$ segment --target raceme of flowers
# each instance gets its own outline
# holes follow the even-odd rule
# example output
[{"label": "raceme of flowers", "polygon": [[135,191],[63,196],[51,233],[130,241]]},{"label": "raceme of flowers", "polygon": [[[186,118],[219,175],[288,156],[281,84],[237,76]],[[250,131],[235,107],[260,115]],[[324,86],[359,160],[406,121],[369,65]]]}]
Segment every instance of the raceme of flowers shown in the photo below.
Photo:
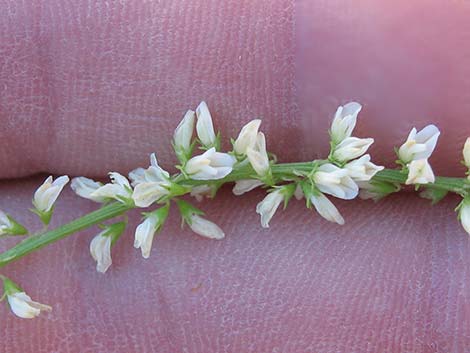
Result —
[{"label": "raceme of flowers", "polygon": [[[267,190],[266,195],[256,206],[255,211],[259,214],[262,227],[267,228],[280,206],[286,207],[293,196],[298,200],[304,199],[307,207],[312,208],[327,221],[342,225],[346,222],[332,199],[351,200],[357,198],[378,200],[401,189],[402,183],[374,177],[385,168],[374,164],[368,150],[375,139],[353,136],[357,120],[362,107],[359,103],[352,102],[339,107],[334,116],[330,129],[330,152],[327,158],[304,163],[301,168],[288,170],[280,169],[269,152],[266,136],[260,131],[262,120],[254,119],[242,127],[236,139],[232,141],[232,151],[221,151],[220,134],[215,132],[212,116],[206,103],[202,101],[195,110],[188,110],[174,132],[172,145],[179,162],[177,174],[172,175],[160,166],[155,153],[151,153],[149,166],[135,169],[126,176],[116,172],[109,172],[110,181],[104,184],[85,177],[74,177],[71,182],[71,188],[79,196],[104,205],[117,202],[132,208],[151,208],[142,214],[142,221],[135,229],[134,247],[140,250],[143,258],[150,258],[154,237],[164,227],[172,203],[176,205],[183,222],[195,233],[202,237],[219,240],[225,237],[224,231],[215,223],[204,217],[204,212],[181,197],[187,194],[198,200],[214,197],[221,185],[227,182],[234,182],[233,193],[238,196],[261,187]],[[420,130],[413,128],[404,142],[396,150],[401,173],[407,177],[403,184],[426,188],[420,195],[436,202],[447,193],[431,187],[436,180],[429,160],[437,144],[440,132],[436,126],[428,125]],[[96,264],[96,271],[104,273],[112,266],[112,248],[127,228],[127,220],[119,220],[109,224],[100,224],[100,230],[90,241],[90,253]],[[33,210],[46,227],[50,222],[57,199],[69,180],[69,176],[61,176],[55,179],[50,175],[33,195]],[[52,308],[34,301],[16,284],[1,274],[4,285],[4,295],[13,313],[22,318],[32,318]],[[27,229],[7,213],[0,211],[0,236],[13,235],[23,236],[28,233]],[[470,198],[467,191],[461,193],[463,199],[457,209],[463,227],[470,235]],[[470,174],[470,137],[463,147],[463,162]]]}]

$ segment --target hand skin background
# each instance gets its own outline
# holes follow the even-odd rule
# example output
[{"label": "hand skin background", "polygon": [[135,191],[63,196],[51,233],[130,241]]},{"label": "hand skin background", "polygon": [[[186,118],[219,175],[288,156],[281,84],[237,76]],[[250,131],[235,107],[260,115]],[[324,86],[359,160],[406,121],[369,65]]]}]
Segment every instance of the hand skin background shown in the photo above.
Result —
[{"label": "hand skin background", "polygon": [[[26,1],[0,0],[0,207],[34,229],[40,224],[27,210],[34,190],[48,173],[103,177],[107,171],[125,172],[148,163],[148,154],[156,151],[162,165],[169,168],[176,163],[169,144],[172,132],[186,110],[206,99],[224,138],[235,137],[242,124],[261,116],[269,148],[283,161],[309,160],[328,155],[328,125],[337,106],[353,99],[363,104],[357,135],[377,139],[371,151],[375,162],[393,167],[393,146],[399,145],[412,127],[435,123],[443,132],[431,162],[437,175],[463,175],[460,152],[470,129],[470,2],[461,0],[258,1],[70,1],[66,0]],[[133,247],[133,229],[139,222],[139,212],[131,213],[129,229],[113,249],[113,266],[104,276],[96,272],[87,246],[99,229],[89,229],[7,266],[2,272],[20,283],[34,299],[54,306],[54,311],[34,320],[20,320],[1,307],[0,352],[430,352],[470,352],[470,245],[453,211],[459,200],[452,196],[433,207],[413,193],[392,196],[378,203],[360,201],[336,202],[347,222],[343,227],[328,223],[296,201],[275,216],[268,231],[261,228],[254,210],[263,193],[256,191],[237,199],[227,187],[213,200],[198,205],[227,232],[225,241],[208,241],[180,228],[176,208],[155,241],[151,258],[145,261]],[[69,189],[59,200],[52,226],[60,225],[96,208],[97,204],[75,197]],[[14,245],[16,239],[1,239],[0,251]]]}]

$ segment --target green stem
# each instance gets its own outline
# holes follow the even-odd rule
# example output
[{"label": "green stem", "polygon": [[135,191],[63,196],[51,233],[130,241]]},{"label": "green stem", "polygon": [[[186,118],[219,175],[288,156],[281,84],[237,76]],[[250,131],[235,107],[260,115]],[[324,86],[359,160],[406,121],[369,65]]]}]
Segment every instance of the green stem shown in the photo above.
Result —
[{"label": "green stem", "polygon": [[[74,233],[107,220],[118,216],[133,208],[132,206],[117,202],[103,207],[99,209],[60,227],[26,239],[0,255],[0,267],[1,267],[49,244],[64,238]],[[442,177],[436,177],[435,183],[426,185],[426,187],[439,189],[457,193],[463,196],[470,192],[470,185],[467,180],[462,178]],[[300,162],[298,163],[292,163],[276,164],[272,166],[272,173],[274,178],[279,181],[283,178],[296,178],[294,171],[309,173],[316,162]],[[378,173],[374,176],[374,180],[393,183],[404,184],[407,177],[400,170],[386,169]],[[250,165],[243,165],[236,169],[230,175],[220,180],[216,182],[222,184],[239,180],[252,178],[256,175]],[[183,175],[179,174],[172,178],[173,182],[186,186],[190,186],[208,184],[207,181],[190,180],[185,179]]]},{"label": "green stem", "polygon": [[11,262],[16,260],[53,242],[55,242],[81,230],[85,229],[91,226],[120,215],[132,208],[131,207],[121,203],[112,203],[101,208],[73,221],[67,224],[61,226],[53,230],[42,233],[25,239],[12,248],[0,254],[0,268]]}]

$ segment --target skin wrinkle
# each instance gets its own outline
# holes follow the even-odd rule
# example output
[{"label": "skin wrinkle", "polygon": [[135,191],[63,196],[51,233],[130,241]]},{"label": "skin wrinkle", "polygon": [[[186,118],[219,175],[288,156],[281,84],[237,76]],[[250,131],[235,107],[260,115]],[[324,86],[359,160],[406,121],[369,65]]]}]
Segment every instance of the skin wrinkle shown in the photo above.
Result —
[{"label": "skin wrinkle", "polygon": [[[207,99],[216,126],[226,136],[235,137],[243,123],[260,116],[269,149],[285,161],[314,158],[327,153],[327,129],[337,106],[353,98],[365,104],[357,128],[359,135],[378,138],[372,152],[375,161],[393,165],[392,147],[403,142],[411,128],[435,122],[444,133],[431,163],[436,173],[463,175],[458,162],[465,135],[469,135],[470,87],[468,2],[436,0],[365,2],[349,5],[344,1],[288,1],[248,1],[78,2],[52,0],[38,4],[0,0],[0,7],[7,15],[0,16],[0,153],[0,178],[20,177],[43,171],[102,177],[110,169],[125,172],[148,163],[148,153],[156,151],[164,168],[174,163],[168,140],[186,110]],[[19,321],[2,308],[0,351],[43,352],[74,352],[86,346],[89,351],[224,352],[320,352],[343,351],[374,352],[464,352],[470,344],[469,244],[452,211],[458,201],[453,197],[434,207],[412,195],[394,196],[379,203],[334,201],[347,221],[343,228],[326,222],[296,202],[274,216],[269,232],[261,229],[254,207],[264,194],[257,190],[236,200],[225,188],[216,200],[201,204],[201,208],[228,233],[224,242],[211,242],[180,228],[174,208],[161,235],[156,236],[151,258],[145,261],[133,247],[133,230],[141,217],[135,212],[130,218],[131,226],[112,251],[113,265],[106,277],[97,273],[88,251],[89,241],[100,230],[91,229],[42,250],[5,268],[4,273],[21,283],[33,298],[55,306],[51,315],[31,321]],[[27,211],[35,188],[42,178],[0,182],[0,207],[35,229],[41,226]],[[97,205],[77,198],[67,191],[58,204],[52,227],[95,209]],[[1,239],[0,251],[14,244],[16,239]]]}]

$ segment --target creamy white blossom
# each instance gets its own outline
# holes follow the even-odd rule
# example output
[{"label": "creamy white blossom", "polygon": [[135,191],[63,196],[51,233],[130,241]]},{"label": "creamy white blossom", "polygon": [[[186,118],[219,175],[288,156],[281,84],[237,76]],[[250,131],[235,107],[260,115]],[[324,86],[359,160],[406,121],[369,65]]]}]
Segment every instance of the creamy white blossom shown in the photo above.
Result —
[{"label": "creamy white blossom", "polygon": [[152,247],[153,240],[156,232],[159,220],[158,217],[153,216],[149,216],[136,228],[134,246],[136,248],[141,248],[142,258],[149,258]]},{"label": "creamy white blossom", "polygon": [[218,239],[216,240],[224,239],[225,235],[222,229],[216,224],[198,215],[194,214],[190,216],[188,223],[192,231],[199,235],[212,239]]},{"label": "creamy white blossom", "polygon": [[366,138],[348,137],[336,146],[332,155],[335,160],[341,162],[346,162],[357,158],[363,155],[375,140],[372,138]]},{"label": "creamy white blossom", "polygon": [[136,228],[135,235],[134,247],[141,249],[142,256],[145,258],[149,258],[152,247],[153,240],[156,232],[162,227],[168,215],[169,208],[169,204],[166,205],[150,213],[145,214],[145,220]]},{"label": "creamy white blossom", "polygon": [[470,169],[470,137],[466,139],[463,150],[464,165],[468,168]]},{"label": "creamy white blossom", "polygon": [[190,153],[191,141],[194,129],[196,115],[194,111],[188,110],[184,116],[182,120],[174,131],[173,140],[174,145],[177,155],[182,156],[186,156]]},{"label": "creamy white blossom", "polygon": [[239,180],[235,181],[235,184],[232,190],[233,194],[239,196],[256,188],[264,184],[262,181],[255,179],[241,179],[243,180]]},{"label": "creamy white blossom", "polygon": [[311,203],[313,204],[316,210],[322,217],[331,222],[338,223],[336,224],[342,225],[344,224],[344,220],[338,210],[334,205],[327,197],[320,193],[318,195],[312,194],[310,198]]},{"label": "creamy white blossom", "polygon": [[199,185],[193,187],[190,192],[190,196],[194,197],[199,202],[200,202],[206,197],[208,198],[212,196],[213,190],[212,186],[208,185]]},{"label": "creamy white blossom", "polygon": [[371,179],[376,173],[384,169],[384,166],[378,166],[371,162],[370,161],[371,158],[369,154],[367,154],[356,160],[354,160],[346,164],[344,167],[348,172],[348,175],[355,181],[367,181]]},{"label": "creamy white blossom", "polygon": [[196,109],[197,120],[196,127],[198,137],[202,144],[207,147],[213,147],[216,143],[216,137],[213,126],[212,118],[209,110],[207,105],[203,100]]},{"label": "creamy white blossom", "polygon": [[462,225],[466,232],[470,235],[470,200],[468,199],[463,201],[459,208],[459,218]]},{"label": "creamy white blossom", "polygon": [[279,188],[269,193],[262,201],[258,203],[256,207],[256,211],[261,217],[261,224],[263,228],[269,228],[269,223],[278,208],[285,198],[281,188]]},{"label": "creamy white blossom", "polygon": [[261,123],[261,119],[255,119],[246,124],[241,130],[237,138],[234,143],[234,150],[237,154],[242,155],[246,154],[248,148],[254,148],[257,139],[258,131]]},{"label": "creamy white blossom", "polygon": [[340,168],[330,163],[327,163],[320,166],[315,173],[313,179],[319,190],[323,192],[339,198],[348,200],[355,198],[358,194],[358,187],[357,185],[348,174],[348,170]]},{"label": "creamy white blossom", "polygon": [[97,263],[96,269],[98,272],[105,273],[112,263],[111,254],[112,236],[108,234],[108,230],[104,230],[93,238],[90,244],[90,253],[93,258]]},{"label": "creamy white blossom", "polygon": [[94,191],[90,193],[88,198],[93,199],[102,199],[106,200],[111,199],[115,199],[122,202],[132,197],[132,189],[127,178],[116,172],[109,173],[109,175],[112,183],[108,183],[100,187]]},{"label": "creamy white blossom", "polygon": [[420,131],[418,133],[416,128],[412,129],[405,143],[399,148],[398,152],[398,156],[401,161],[406,164],[414,160],[428,159],[431,155],[434,150],[437,143],[440,132],[438,128],[434,125],[428,125]]},{"label": "creamy white blossom", "polygon": [[9,230],[13,227],[13,224],[9,218],[4,212],[0,210],[0,235],[9,234]]},{"label": "creamy white blossom", "polygon": [[363,107],[358,103],[354,102],[350,102],[343,106],[339,106],[337,110],[331,126],[330,133],[333,142],[337,144],[347,138],[351,136],[353,130],[356,124],[357,116]]},{"label": "creamy white blossom", "polygon": [[150,157],[150,165],[148,168],[141,171],[134,170],[132,174],[134,187],[134,191],[132,195],[134,202],[137,207],[147,207],[170,193],[171,183],[169,179],[169,173],[159,166],[156,156],[153,152]]},{"label": "creamy white blossom", "polygon": [[233,165],[237,161],[234,157],[226,153],[216,152],[215,148],[213,147],[202,154],[191,158],[187,163],[185,167],[185,171],[191,179],[198,180],[215,180],[223,178],[231,173]]},{"label": "creamy white blossom", "polygon": [[145,182],[137,185],[134,190],[132,197],[136,206],[139,207],[147,207],[149,206],[163,197],[169,195],[170,192],[166,185],[170,185],[165,182]]},{"label": "creamy white blossom", "polygon": [[247,156],[250,163],[253,168],[258,175],[263,177],[267,174],[270,168],[269,159],[266,148],[266,142],[264,134],[262,132],[258,132],[255,145],[252,147],[248,147],[246,151]]},{"label": "creamy white blossom", "polygon": [[408,177],[406,181],[406,185],[417,184],[421,184],[434,183],[435,177],[431,167],[427,159],[422,159],[418,160],[414,160],[408,164]]},{"label": "creamy white blossom", "polygon": [[54,180],[52,176],[49,176],[44,182],[36,191],[34,195],[33,202],[34,207],[40,212],[46,213],[51,211],[54,204],[64,187],[69,181],[69,177],[65,175],[61,176]]},{"label": "creamy white blossom", "polygon": [[49,306],[34,301],[24,292],[16,292],[7,295],[7,299],[10,307],[13,313],[17,316],[21,318],[29,319],[37,317],[41,312],[46,311],[50,311],[53,309]]},{"label": "creamy white blossom", "polygon": [[102,202],[107,201],[105,197],[96,196],[92,196],[92,193],[104,185],[101,183],[85,177],[74,177],[71,182],[71,188],[78,196],[98,202]]}]

